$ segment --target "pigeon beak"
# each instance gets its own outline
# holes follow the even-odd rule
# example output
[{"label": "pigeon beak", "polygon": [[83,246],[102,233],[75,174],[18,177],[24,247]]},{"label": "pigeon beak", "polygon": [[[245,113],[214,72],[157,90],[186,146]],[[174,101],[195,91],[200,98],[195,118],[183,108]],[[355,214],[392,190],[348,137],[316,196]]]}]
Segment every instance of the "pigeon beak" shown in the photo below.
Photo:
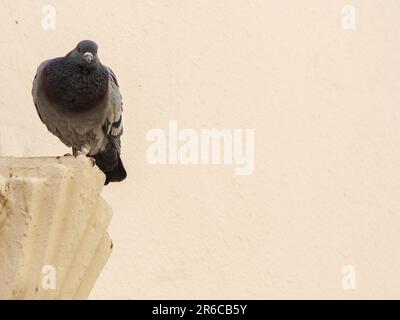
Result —
[{"label": "pigeon beak", "polygon": [[94,58],[92,53],[88,52],[84,53],[84,58],[86,61],[86,62],[90,64],[93,59]]}]

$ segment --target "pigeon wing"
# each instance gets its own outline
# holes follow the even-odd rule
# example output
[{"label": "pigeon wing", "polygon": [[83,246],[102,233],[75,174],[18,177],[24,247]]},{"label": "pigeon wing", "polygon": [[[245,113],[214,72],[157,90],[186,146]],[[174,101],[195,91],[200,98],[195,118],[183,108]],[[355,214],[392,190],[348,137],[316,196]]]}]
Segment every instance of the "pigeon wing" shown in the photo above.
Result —
[{"label": "pigeon wing", "polygon": [[108,116],[106,120],[105,126],[105,130],[112,144],[120,155],[121,149],[121,137],[123,133],[122,114],[123,110],[123,106],[122,97],[119,90],[119,85],[116,77],[114,73],[111,69],[107,67],[109,74],[109,102],[109,111]]},{"label": "pigeon wing", "polygon": [[44,76],[44,72],[49,63],[57,59],[50,59],[41,63],[37,69],[37,71],[33,81],[32,94],[34,104],[40,119],[46,126],[49,131],[56,136],[65,144],[68,146],[71,146],[69,142],[65,140],[56,126],[60,119],[56,113],[52,111],[52,107],[46,96],[43,92],[43,89],[41,84]]},{"label": "pigeon wing", "polygon": [[50,60],[46,60],[40,64],[38,68],[33,81],[32,94],[33,99],[36,110],[39,116],[39,117],[44,124],[46,124],[40,111],[38,107],[39,99],[39,85],[41,81],[44,68],[45,68]]}]

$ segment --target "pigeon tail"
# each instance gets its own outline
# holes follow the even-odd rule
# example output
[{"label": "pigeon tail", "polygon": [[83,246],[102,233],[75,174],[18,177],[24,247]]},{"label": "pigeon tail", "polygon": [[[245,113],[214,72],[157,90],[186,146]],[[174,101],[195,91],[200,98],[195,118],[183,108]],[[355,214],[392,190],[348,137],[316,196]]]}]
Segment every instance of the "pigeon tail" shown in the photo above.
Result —
[{"label": "pigeon tail", "polygon": [[97,154],[92,156],[95,160],[97,165],[103,172],[106,176],[105,185],[107,185],[111,182],[118,182],[122,181],[127,177],[127,173],[125,169],[119,154],[117,150],[113,147],[109,147],[105,152]]},{"label": "pigeon tail", "polygon": [[106,176],[106,178],[105,185],[106,185],[110,182],[120,182],[124,180],[127,176],[127,173],[125,169],[121,159],[119,155],[118,156],[118,163],[117,165],[112,171],[104,172]]}]

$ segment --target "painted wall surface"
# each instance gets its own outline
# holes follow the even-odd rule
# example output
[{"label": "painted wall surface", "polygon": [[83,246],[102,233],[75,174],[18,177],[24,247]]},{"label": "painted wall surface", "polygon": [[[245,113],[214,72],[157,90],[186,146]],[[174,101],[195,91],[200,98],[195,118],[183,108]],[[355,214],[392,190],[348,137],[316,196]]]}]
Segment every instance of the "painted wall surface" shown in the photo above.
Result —
[{"label": "painted wall surface", "polygon": [[[48,58],[65,55],[81,39],[94,39],[99,45],[100,59],[117,73],[124,101],[124,121],[123,156],[129,175],[125,182],[108,186],[102,194],[113,208],[114,214],[109,231],[114,242],[113,253],[91,294],[92,298],[400,298],[400,108],[400,2],[396,0],[301,0],[270,1],[266,0],[201,0],[180,1],[148,0],[122,1],[0,0],[0,156],[40,156],[61,155],[69,151],[39,121],[30,94],[32,80],[39,63]],[[251,175],[235,176],[235,165],[160,165],[147,163],[146,152],[152,142],[145,140],[150,129],[160,128],[167,132],[171,120],[177,120],[178,129],[190,128],[199,133],[202,128],[255,129],[255,168]],[[47,17],[56,9],[56,25]]]}]

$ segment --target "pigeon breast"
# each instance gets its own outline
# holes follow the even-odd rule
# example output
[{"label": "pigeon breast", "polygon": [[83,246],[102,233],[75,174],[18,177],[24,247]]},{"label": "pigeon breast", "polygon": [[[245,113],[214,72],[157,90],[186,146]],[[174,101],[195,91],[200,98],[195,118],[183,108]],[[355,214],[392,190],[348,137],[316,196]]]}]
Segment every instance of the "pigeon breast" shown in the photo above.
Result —
[{"label": "pigeon breast", "polygon": [[42,83],[43,89],[49,100],[51,102],[65,110],[76,112],[82,112],[87,111],[99,105],[106,95],[108,87],[108,78],[109,80],[108,70],[102,65],[96,68],[85,68],[79,65],[69,62],[62,58],[51,61],[44,69]]}]

